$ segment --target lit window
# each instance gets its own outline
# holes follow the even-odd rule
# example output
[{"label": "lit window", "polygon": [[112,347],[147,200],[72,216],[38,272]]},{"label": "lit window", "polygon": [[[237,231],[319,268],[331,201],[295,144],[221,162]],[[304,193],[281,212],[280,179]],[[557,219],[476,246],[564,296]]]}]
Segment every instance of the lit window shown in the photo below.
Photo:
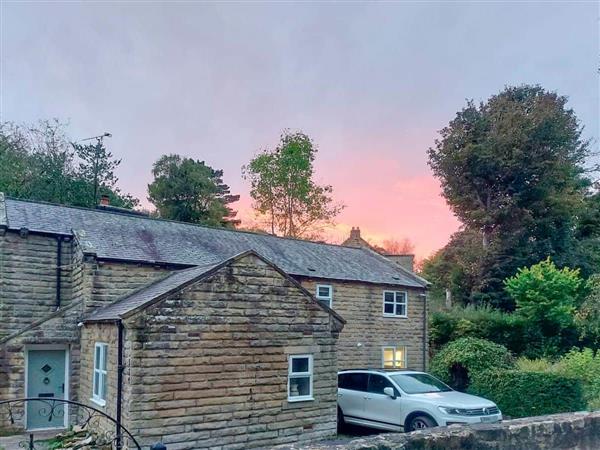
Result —
[{"label": "lit window", "polygon": [[333,291],[332,286],[328,285],[316,285],[316,298],[320,301],[324,303],[331,308],[332,304]]},{"label": "lit window", "polygon": [[382,352],[382,362],[383,368],[406,368],[406,346],[397,346],[395,347],[383,347]]},{"label": "lit window", "polygon": [[407,296],[406,292],[390,291],[383,291],[383,315],[390,317],[407,317]]},{"label": "lit window", "polygon": [[288,378],[288,401],[298,401],[313,400],[313,355],[290,355],[288,361],[289,365]]},{"label": "lit window", "polygon": [[92,400],[102,406],[106,404],[107,376],[107,351],[108,345],[103,343],[96,343],[95,346],[94,365],[93,378],[93,393]]}]

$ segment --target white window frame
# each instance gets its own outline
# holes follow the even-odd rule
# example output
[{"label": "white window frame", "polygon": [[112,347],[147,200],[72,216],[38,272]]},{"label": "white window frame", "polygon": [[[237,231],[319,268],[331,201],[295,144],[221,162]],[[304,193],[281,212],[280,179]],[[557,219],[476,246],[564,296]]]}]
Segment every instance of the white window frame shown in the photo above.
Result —
[{"label": "white window frame", "polygon": [[[408,316],[408,293],[405,291],[398,291],[384,290],[382,297],[382,311],[384,317],[407,318]],[[386,304],[394,304],[394,313],[386,313],[385,308]],[[395,296],[393,302],[386,302],[386,293],[391,293]],[[396,313],[399,305],[404,305],[404,310],[405,314],[401,315]],[[404,297],[404,301],[398,301],[398,294],[402,294]]]},{"label": "white window frame", "polygon": [[[382,346],[382,368],[400,368],[407,369],[407,346],[399,345],[395,346]],[[385,360],[385,350],[393,350],[393,360]],[[400,348],[403,354],[403,358],[401,361],[396,359],[396,353]],[[387,361],[392,363],[392,367],[385,366]],[[395,364],[400,361],[403,364],[399,366]]]},{"label": "white window frame", "polygon": [[[325,303],[331,308],[332,308],[333,304],[333,286],[331,285],[321,284],[317,284],[316,287],[316,295],[315,295],[317,299]],[[319,293],[319,289],[322,288],[328,288],[329,290],[329,296],[320,296]]]},{"label": "white window frame", "polygon": [[[96,342],[94,348],[94,354],[92,378],[92,401],[101,406],[106,406],[106,396],[105,387],[108,386],[107,372],[108,358],[108,343]],[[98,349],[100,349],[100,362],[96,358],[98,354]],[[96,384],[96,374],[98,374],[98,387]],[[100,367],[102,361],[104,363],[104,367]]]},{"label": "white window frame", "polygon": [[[297,355],[288,355],[288,375],[287,392],[288,402],[310,401],[314,400],[313,393],[313,381],[314,377],[313,362],[313,354],[299,354]],[[309,395],[299,396],[290,396],[290,387],[291,381],[295,378],[305,378],[309,376]],[[292,372],[293,362],[296,359],[305,359],[308,358],[308,372]]]}]

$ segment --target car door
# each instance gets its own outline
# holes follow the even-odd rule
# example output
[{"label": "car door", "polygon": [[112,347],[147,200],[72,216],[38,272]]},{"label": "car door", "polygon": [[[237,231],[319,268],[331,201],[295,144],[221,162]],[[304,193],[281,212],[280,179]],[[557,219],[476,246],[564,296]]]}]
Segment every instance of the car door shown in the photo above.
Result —
[{"label": "car door", "polygon": [[[368,420],[375,423],[379,426],[386,427],[395,430],[400,430],[400,396],[399,392],[394,386],[391,381],[384,376],[375,374],[369,374],[367,398],[365,402],[364,417]],[[385,394],[384,389],[389,386],[394,390],[396,397],[395,399]]]},{"label": "car door", "polygon": [[354,418],[360,419],[363,418],[367,391],[368,374],[359,372],[342,373],[338,377],[338,404],[346,418],[350,420]]}]

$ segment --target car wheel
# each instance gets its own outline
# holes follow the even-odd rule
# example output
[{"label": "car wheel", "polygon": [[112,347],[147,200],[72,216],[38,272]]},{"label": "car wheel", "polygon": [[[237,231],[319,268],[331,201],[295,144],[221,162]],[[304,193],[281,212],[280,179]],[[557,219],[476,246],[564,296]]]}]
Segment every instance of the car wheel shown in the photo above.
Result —
[{"label": "car wheel", "polygon": [[341,408],[338,407],[337,410],[337,424],[338,430],[341,430],[345,425],[344,415],[343,414]]},{"label": "car wheel", "polygon": [[430,428],[438,425],[429,417],[424,415],[418,415],[413,418],[410,422],[409,427],[409,431],[413,431],[423,429]]}]

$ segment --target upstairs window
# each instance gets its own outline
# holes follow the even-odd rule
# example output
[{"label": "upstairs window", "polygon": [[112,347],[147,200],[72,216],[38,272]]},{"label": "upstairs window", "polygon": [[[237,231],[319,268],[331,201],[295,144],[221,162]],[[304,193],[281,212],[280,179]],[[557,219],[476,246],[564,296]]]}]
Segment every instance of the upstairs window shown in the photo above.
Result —
[{"label": "upstairs window", "polygon": [[290,355],[288,361],[289,366],[288,375],[288,401],[292,402],[299,401],[313,400],[313,355]]},{"label": "upstairs window", "polygon": [[332,306],[333,294],[333,290],[331,285],[316,285],[316,298],[320,301],[324,303],[331,308]]},{"label": "upstairs window", "polygon": [[104,343],[96,343],[95,346],[94,362],[93,377],[93,393],[92,400],[103,407],[106,403],[107,377],[107,353],[108,345]]},{"label": "upstairs window", "polygon": [[390,317],[407,317],[407,296],[406,292],[394,291],[383,291],[383,316]]},{"label": "upstairs window", "polygon": [[406,346],[391,346],[389,347],[383,347],[382,352],[382,367],[388,369],[407,368],[406,357]]}]

